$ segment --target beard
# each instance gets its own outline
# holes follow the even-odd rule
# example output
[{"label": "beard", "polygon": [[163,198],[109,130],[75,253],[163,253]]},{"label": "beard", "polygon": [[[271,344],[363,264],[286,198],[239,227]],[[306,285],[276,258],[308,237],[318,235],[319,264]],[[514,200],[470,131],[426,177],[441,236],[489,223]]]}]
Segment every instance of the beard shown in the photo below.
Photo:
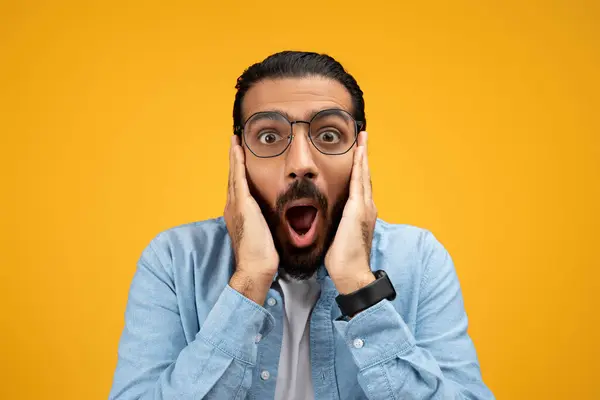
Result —
[{"label": "beard", "polygon": [[[349,184],[341,197],[334,202],[330,210],[328,200],[310,179],[300,179],[294,181],[287,190],[278,196],[274,208],[262,197],[249,179],[248,182],[250,191],[260,208],[273,237],[274,244],[280,258],[279,272],[297,280],[304,280],[312,277],[319,267],[323,264],[325,256],[334,238],[340,223],[345,205],[348,199]],[[288,203],[300,199],[314,199],[319,205],[320,210],[318,217],[321,218],[322,227],[314,243],[308,247],[300,248],[293,246],[287,238],[285,226],[285,208]],[[317,219],[312,223],[318,223]]]}]

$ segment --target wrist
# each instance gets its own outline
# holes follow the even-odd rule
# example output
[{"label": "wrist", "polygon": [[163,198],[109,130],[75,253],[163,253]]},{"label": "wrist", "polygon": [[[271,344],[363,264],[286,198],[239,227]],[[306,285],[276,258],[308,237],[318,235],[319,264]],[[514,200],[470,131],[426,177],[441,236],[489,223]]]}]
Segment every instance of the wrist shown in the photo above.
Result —
[{"label": "wrist", "polygon": [[348,275],[348,274],[343,275],[331,276],[334,283],[338,292],[344,295],[349,294],[365,287],[376,280],[375,276],[370,269],[363,272],[355,274]]},{"label": "wrist", "polygon": [[269,289],[270,289],[274,275],[270,276],[266,274],[248,273],[244,271],[236,271],[230,279],[229,286],[250,300],[261,306],[264,304]]}]

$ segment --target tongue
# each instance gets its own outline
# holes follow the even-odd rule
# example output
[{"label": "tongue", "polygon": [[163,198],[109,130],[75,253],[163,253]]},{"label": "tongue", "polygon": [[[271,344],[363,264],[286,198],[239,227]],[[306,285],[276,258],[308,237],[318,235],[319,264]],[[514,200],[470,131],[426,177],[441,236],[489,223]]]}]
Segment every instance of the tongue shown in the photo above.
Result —
[{"label": "tongue", "polygon": [[307,232],[310,228],[316,216],[317,211],[314,207],[310,206],[299,206],[290,208],[287,213],[287,218],[290,225],[297,233],[303,234]]}]

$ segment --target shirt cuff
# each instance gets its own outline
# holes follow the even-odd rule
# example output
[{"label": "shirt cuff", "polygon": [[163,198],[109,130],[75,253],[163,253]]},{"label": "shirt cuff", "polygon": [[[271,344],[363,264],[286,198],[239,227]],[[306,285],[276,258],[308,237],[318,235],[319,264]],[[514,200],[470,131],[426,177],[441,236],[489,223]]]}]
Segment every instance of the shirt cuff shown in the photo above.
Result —
[{"label": "shirt cuff", "polygon": [[244,362],[255,365],[257,356],[257,343],[259,339],[265,336],[273,329],[275,321],[273,316],[264,308],[244,296],[227,285],[205,320],[198,335],[207,342],[232,357]]},{"label": "shirt cuff", "polygon": [[391,358],[409,351],[415,346],[415,338],[400,315],[388,300],[384,300],[361,312],[348,321],[334,321],[334,325],[347,344],[359,370],[365,369]]}]

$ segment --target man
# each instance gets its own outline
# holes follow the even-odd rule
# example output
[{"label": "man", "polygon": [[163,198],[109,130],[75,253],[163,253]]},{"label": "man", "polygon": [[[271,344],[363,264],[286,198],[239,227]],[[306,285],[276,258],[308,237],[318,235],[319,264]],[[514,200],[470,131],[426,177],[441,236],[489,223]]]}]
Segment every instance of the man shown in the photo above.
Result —
[{"label": "man", "polygon": [[467,332],[467,321],[459,285],[450,256],[429,232],[414,227],[389,224],[377,219],[367,159],[367,139],[363,94],[354,78],[332,57],[313,53],[282,51],[247,69],[237,82],[233,114],[235,132],[231,139],[228,196],[223,218],[177,227],[158,235],[143,252],[131,288],[110,399],[474,399],[494,398],[482,381],[476,353]]}]

